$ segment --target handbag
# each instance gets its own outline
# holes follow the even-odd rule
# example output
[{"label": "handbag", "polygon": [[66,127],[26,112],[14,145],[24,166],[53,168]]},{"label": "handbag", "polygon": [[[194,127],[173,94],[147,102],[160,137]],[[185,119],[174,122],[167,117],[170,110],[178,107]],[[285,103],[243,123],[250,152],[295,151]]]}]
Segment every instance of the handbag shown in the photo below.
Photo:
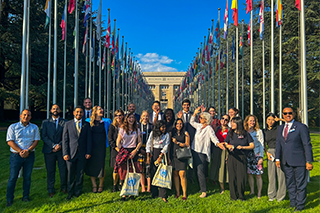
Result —
[{"label": "handbag", "polygon": [[120,196],[129,195],[138,196],[139,192],[139,188],[141,179],[141,174],[137,173],[136,172],[134,164],[132,159],[130,159],[131,161],[132,166],[133,170],[133,173],[130,173],[129,168],[129,158],[127,161],[127,172],[126,177],[121,189]]},{"label": "handbag", "polygon": [[192,156],[191,152],[190,147],[184,147],[176,149],[176,153],[177,157],[179,160],[183,160],[191,158]]},{"label": "handbag", "polygon": [[167,162],[167,158],[165,153],[165,161],[164,163],[160,163],[156,172],[153,178],[152,183],[153,186],[157,186],[158,187],[171,189],[172,181],[172,166],[169,166]]}]

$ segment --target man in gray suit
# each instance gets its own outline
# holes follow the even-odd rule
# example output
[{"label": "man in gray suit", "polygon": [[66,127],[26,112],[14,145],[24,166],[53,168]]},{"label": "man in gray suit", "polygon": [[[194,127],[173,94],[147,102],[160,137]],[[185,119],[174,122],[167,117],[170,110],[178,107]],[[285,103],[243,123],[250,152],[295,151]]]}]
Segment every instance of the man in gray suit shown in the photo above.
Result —
[{"label": "man in gray suit", "polygon": [[74,194],[77,198],[81,194],[83,185],[83,171],[85,166],[86,160],[91,157],[92,140],[91,133],[90,124],[83,119],[83,110],[81,106],[76,106],[73,112],[74,119],[66,122],[63,131],[62,145],[62,149],[63,157],[66,162],[68,173],[68,196],[65,200],[70,200]]},{"label": "man in gray suit", "polygon": [[60,117],[59,115],[61,111],[59,106],[57,104],[53,104],[51,110],[52,117],[43,121],[41,128],[41,137],[44,143],[42,151],[44,154],[45,162],[47,173],[47,188],[50,198],[54,197],[55,191],[54,185],[55,183],[56,161],[58,165],[60,177],[60,188],[63,193],[67,193],[67,172],[66,163],[63,158],[61,148],[62,150],[62,136],[63,128],[65,124],[66,120]]}]

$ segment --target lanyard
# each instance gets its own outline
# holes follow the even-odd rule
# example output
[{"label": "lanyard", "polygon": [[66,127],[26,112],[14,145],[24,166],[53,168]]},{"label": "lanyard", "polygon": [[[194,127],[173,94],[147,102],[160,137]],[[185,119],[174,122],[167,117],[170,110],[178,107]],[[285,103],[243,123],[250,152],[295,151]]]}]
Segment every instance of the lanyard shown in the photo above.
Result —
[{"label": "lanyard", "polygon": [[145,131],[143,127],[144,126],[141,122],[141,132],[145,132],[146,134],[146,142],[148,140],[149,132],[148,133],[149,127],[149,123],[147,123],[146,127],[147,125],[147,130]]}]

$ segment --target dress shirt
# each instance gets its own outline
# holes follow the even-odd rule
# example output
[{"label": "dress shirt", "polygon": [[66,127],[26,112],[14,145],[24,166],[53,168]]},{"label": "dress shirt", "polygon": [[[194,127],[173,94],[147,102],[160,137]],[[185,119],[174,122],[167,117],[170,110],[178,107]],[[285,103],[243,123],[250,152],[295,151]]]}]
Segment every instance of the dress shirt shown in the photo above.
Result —
[{"label": "dress shirt", "polygon": [[251,136],[254,142],[255,147],[254,150],[255,155],[263,158],[264,150],[264,140],[263,133],[261,129],[257,130],[259,131],[253,131],[248,133],[251,135]]},{"label": "dress shirt", "polygon": [[205,154],[207,157],[207,161],[210,162],[211,150],[211,140],[216,146],[219,141],[216,136],[214,131],[210,125],[207,125],[204,129],[202,124],[195,122],[195,118],[193,115],[190,120],[190,124],[196,129],[196,131],[193,142],[191,146],[191,149],[199,153]]},{"label": "dress shirt", "polygon": [[292,121],[288,123],[286,122],[284,125],[283,131],[282,134],[284,137],[284,132],[287,124],[288,126],[288,135],[289,133],[291,128],[294,121],[293,119]]},{"label": "dress shirt", "polygon": [[[30,123],[26,126],[24,126],[20,121],[9,126],[8,130],[7,131],[7,142],[10,141],[14,141],[22,150],[27,149],[32,145],[35,140],[40,140],[40,138],[39,129],[37,125]],[[18,152],[10,147],[10,151],[14,153],[18,153]],[[31,150],[34,151],[34,150],[35,149]]]},{"label": "dress shirt", "polygon": [[77,123],[79,120],[79,127],[81,130],[82,124],[82,119],[78,120],[75,118],[74,117],[75,126],[77,130]]},{"label": "dress shirt", "polygon": [[59,117],[56,119],[53,117],[52,118],[54,123],[55,121],[56,129],[58,128],[59,118]]},{"label": "dress shirt", "polygon": [[[161,113],[159,112],[158,116],[158,120],[162,120]],[[153,110],[153,117],[152,115],[153,121],[154,121],[156,114],[155,110],[154,112]]]},{"label": "dress shirt", "polygon": [[183,115],[184,117],[185,123],[189,122],[186,117],[186,115],[188,115],[188,119],[190,119],[190,116],[192,116],[190,113],[190,111],[187,112],[183,111]]},{"label": "dress shirt", "polygon": [[169,140],[170,138],[169,133],[163,134],[158,138],[154,138],[153,140],[153,131],[151,132],[146,145],[146,152],[149,153],[151,152],[151,143],[153,143],[153,148],[163,149],[160,151],[164,154],[168,153],[167,152],[170,140]]},{"label": "dress shirt", "polygon": [[[85,118],[90,118],[91,117],[92,109],[90,110],[85,110],[85,116],[84,114]],[[89,112],[89,117],[87,117],[87,113]]]}]

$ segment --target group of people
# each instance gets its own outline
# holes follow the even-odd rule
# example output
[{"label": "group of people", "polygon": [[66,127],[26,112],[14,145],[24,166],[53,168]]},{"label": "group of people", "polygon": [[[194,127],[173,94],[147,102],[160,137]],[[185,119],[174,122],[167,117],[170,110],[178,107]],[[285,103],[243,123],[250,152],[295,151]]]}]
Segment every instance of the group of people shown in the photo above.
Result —
[{"label": "group of people", "polygon": [[[209,178],[215,183],[219,183],[221,195],[225,190],[225,184],[229,183],[230,196],[232,200],[245,200],[244,193],[248,179],[251,195],[255,194],[254,183],[254,176],[256,177],[257,197],[261,198],[262,189],[263,159],[265,151],[268,161],[268,191],[269,201],[275,200],[280,201],[285,198],[287,188],[289,193],[290,206],[302,211],[306,200],[307,170],[312,170],[312,147],[307,126],[294,120],[293,108],[285,107],[282,112],[284,125],[278,126],[279,119],[274,113],[269,113],[266,118],[266,129],[260,129],[257,117],[253,115],[246,116],[244,120],[240,117],[238,109],[230,108],[228,114],[222,115],[220,120],[216,118],[215,108],[211,106],[207,108],[202,105],[190,111],[191,102],[187,99],[182,101],[182,110],[175,115],[173,109],[166,109],[163,114],[160,108],[160,101],[153,101],[152,112],[142,111],[141,116],[136,113],[134,103],[129,104],[127,115],[120,108],[113,113],[113,121],[103,117],[104,112],[101,106],[92,107],[91,98],[86,98],[81,106],[75,107],[73,113],[75,119],[68,121],[59,116],[60,110],[58,105],[54,104],[51,109],[51,117],[42,122],[41,131],[41,137],[43,141],[43,150],[47,174],[47,188],[50,198],[55,195],[55,182],[56,162],[59,168],[61,192],[68,194],[67,201],[82,194],[83,178],[84,174],[90,176],[93,193],[101,193],[104,189],[106,150],[110,146],[110,154],[109,165],[113,170],[113,192],[121,190],[127,172],[134,170],[141,174],[141,192],[150,192],[153,198],[160,197],[167,203],[167,188],[157,187],[151,184],[159,164],[165,161],[172,166],[173,172],[172,182],[174,183],[176,198],[180,198],[180,187],[182,191],[182,200],[187,200],[187,182],[192,183],[197,179],[199,184],[201,198],[207,197],[207,182]],[[34,150],[40,139],[39,128],[34,124],[30,123],[31,112],[27,109],[22,111],[19,122],[9,126],[7,134],[7,142],[10,147],[10,172],[7,190],[7,206],[11,206],[13,202],[15,185],[21,168],[23,168],[23,201],[30,201],[31,174],[34,161]],[[186,158],[179,158],[180,149],[190,149],[192,157]],[[126,165],[132,160],[133,164]],[[134,199],[133,195],[128,198]],[[126,196],[121,197],[125,200]]]}]

